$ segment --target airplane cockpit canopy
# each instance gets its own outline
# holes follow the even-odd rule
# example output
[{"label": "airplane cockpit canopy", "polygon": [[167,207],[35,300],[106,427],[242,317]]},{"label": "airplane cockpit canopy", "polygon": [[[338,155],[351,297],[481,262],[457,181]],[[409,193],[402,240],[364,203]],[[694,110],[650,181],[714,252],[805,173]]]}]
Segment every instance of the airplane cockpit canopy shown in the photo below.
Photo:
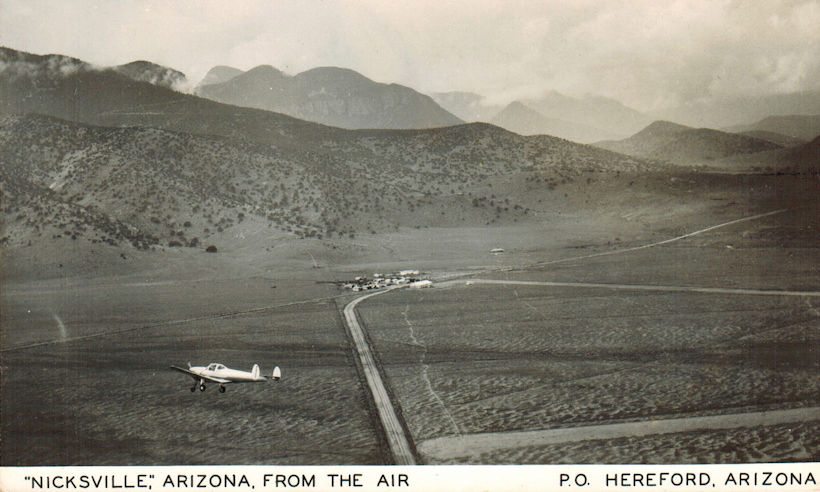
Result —
[{"label": "airplane cockpit canopy", "polygon": [[208,365],[208,370],[213,371],[218,370],[225,369],[225,366],[222,364],[216,363],[212,363]]}]

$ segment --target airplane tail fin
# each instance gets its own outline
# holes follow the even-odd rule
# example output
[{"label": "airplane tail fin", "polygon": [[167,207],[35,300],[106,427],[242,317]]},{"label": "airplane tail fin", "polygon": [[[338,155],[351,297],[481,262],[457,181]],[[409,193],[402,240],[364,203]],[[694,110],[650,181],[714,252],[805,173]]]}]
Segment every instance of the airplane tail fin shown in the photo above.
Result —
[{"label": "airplane tail fin", "polygon": [[252,375],[254,379],[258,379],[260,376],[260,369],[258,365],[256,364],[254,364],[252,370]]},{"label": "airplane tail fin", "polygon": [[273,371],[272,376],[275,381],[278,381],[281,377],[281,372],[279,367],[277,366],[276,366]]}]

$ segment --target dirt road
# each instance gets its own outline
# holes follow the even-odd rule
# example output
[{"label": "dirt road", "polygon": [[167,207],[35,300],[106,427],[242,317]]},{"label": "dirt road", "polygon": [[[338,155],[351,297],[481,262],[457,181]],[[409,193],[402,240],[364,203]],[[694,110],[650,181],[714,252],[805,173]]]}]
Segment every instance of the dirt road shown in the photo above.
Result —
[{"label": "dirt road", "polygon": [[459,279],[436,284],[440,286],[446,286],[458,283],[465,284],[501,284],[558,287],[591,288],[601,288],[623,290],[637,290],[671,292],[687,292],[744,295],[787,296],[820,297],[820,292],[816,291],[763,290],[755,289],[742,289],[707,287],[675,286],[653,285],[596,283],[576,282],[528,281],[484,279]]},{"label": "dirt road", "polygon": [[687,417],[612,424],[594,425],[533,431],[499,432],[435,438],[421,442],[418,448],[421,455],[436,462],[466,457],[480,457],[482,453],[532,446],[540,446],[589,440],[600,440],[706,430],[720,430],[744,427],[753,427],[820,420],[820,407],[808,407],[792,409],[722,415]]},{"label": "dirt road", "polygon": [[389,291],[394,289],[387,289],[356,298],[344,307],[344,317],[356,349],[356,353],[359,359],[370,389],[394,459],[394,464],[403,465],[411,465],[416,463],[414,455],[407,436],[396,412],[382,379],[371,348],[356,315],[355,310],[356,305],[366,299]]}]

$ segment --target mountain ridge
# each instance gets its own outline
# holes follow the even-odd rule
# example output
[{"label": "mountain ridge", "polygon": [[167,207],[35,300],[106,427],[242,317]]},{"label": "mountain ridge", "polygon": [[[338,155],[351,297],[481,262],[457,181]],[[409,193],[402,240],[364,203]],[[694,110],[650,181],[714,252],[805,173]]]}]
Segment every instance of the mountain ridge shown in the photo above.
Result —
[{"label": "mountain ridge", "polygon": [[541,113],[520,101],[512,101],[489,122],[522,135],[530,135],[545,134],[555,136],[576,142],[591,142],[603,136],[611,137],[615,136],[604,130],[575,122],[546,117]]},{"label": "mountain ridge", "polygon": [[224,82],[198,86],[197,95],[220,102],[282,113],[305,120],[348,129],[380,128],[399,129],[430,128],[448,126],[464,122],[442,108],[431,98],[405,86],[378,83],[351,69],[335,67],[318,67],[290,76],[269,65],[261,65],[237,75]]},{"label": "mountain ridge", "polygon": [[681,165],[697,165],[736,154],[750,154],[782,148],[782,146],[772,142],[753,137],[706,128],[694,128],[667,121],[655,121],[639,132],[623,140],[597,142],[596,146],[632,156],[659,160]]}]

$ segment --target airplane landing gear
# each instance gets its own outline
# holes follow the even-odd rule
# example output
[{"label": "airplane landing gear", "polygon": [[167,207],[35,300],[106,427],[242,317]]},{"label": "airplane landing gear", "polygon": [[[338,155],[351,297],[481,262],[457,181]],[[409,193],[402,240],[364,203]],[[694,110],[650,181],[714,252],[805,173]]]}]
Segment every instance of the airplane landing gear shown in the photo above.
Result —
[{"label": "airplane landing gear", "polygon": [[220,393],[225,393],[226,389],[227,388],[223,385],[220,385],[219,390]]},{"label": "airplane landing gear", "polygon": [[204,392],[206,388],[205,384],[200,384],[199,388],[201,392]]},{"label": "airplane landing gear", "polygon": [[192,392],[195,392],[196,390],[196,384],[190,388],[191,393]]}]

